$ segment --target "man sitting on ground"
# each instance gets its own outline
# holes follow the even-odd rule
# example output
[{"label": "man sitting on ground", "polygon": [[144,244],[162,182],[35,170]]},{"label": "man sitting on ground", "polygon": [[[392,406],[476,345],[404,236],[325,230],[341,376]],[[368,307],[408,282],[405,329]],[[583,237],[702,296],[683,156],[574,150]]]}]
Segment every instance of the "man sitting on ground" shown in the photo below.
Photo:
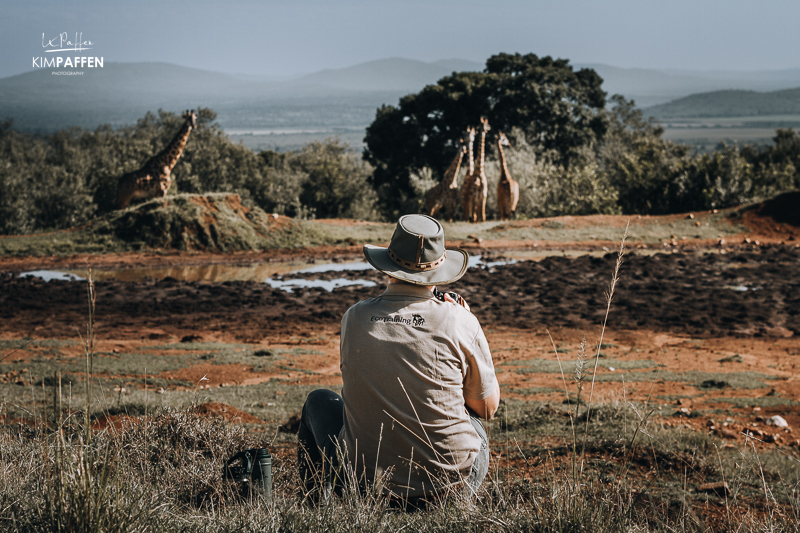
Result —
[{"label": "man sitting on ground", "polygon": [[411,500],[439,495],[461,486],[474,495],[487,473],[489,460],[488,437],[479,418],[490,419],[497,410],[500,396],[489,347],[480,325],[464,300],[446,293],[443,301],[434,296],[435,286],[451,283],[461,278],[467,269],[468,255],[464,250],[445,250],[444,230],[437,220],[423,215],[406,215],[399,220],[388,248],[364,245],[364,253],[370,264],[389,277],[389,286],[382,295],[352,305],[342,319],[340,350],[343,385],[342,396],[323,388],[308,394],[300,422],[298,455],[301,477],[309,488],[322,481],[325,497],[342,481],[337,455],[337,448],[359,481],[382,482],[389,496]]}]

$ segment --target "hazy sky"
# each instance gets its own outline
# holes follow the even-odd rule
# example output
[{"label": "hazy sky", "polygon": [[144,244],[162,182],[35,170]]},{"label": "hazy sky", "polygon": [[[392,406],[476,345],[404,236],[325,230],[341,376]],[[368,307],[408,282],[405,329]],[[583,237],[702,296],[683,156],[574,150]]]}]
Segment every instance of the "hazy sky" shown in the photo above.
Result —
[{"label": "hazy sky", "polygon": [[135,1],[2,0],[0,11],[0,78],[32,70],[32,56],[42,56],[42,33],[49,40],[66,31],[72,40],[77,32],[95,44],[91,54],[104,57],[105,62],[163,61],[201,69],[239,73],[285,75],[347,66],[385,57],[403,57],[428,61],[451,58],[480,61],[497,52],[518,52],[567,58],[576,63],[603,63],[622,67],[745,70],[800,68],[800,2],[787,0],[478,0],[317,0]]}]

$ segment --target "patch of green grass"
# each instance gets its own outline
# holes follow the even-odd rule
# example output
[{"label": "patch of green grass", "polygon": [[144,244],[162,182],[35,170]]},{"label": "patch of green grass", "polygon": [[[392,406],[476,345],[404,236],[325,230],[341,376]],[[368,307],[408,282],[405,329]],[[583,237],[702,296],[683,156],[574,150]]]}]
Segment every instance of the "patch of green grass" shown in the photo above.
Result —
[{"label": "patch of green grass", "polygon": [[513,394],[517,394],[525,396],[539,394],[563,393],[565,390],[551,387],[531,387],[529,388],[511,388],[506,391]]},{"label": "patch of green grass", "polygon": [[[108,353],[99,353],[94,356],[93,371],[95,376],[112,375],[155,375],[165,371],[178,370],[188,366],[197,358],[192,354],[178,355],[157,355],[141,352],[112,354]],[[66,374],[79,374],[86,371],[86,363],[84,357],[76,357],[65,359],[52,359],[39,357],[29,361],[0,364],[0,373],[27,368],[27,374],[40,380],[52,378],[57,371]],[[76,376],[70,379],[80,379]]]},{"label": "patch of green grass", "polygon": [[172,355],[161,355],[139,352],[113,354],[103,353],[96,356],[93,369],[95,374],[104,372],[112,375],[129,374],[147,374],[152,375],[167,371],[178,370],[191,365],[196,358],[190,354]]},{"label": "patch of green grass", "polygon": [[58,348],[68,346],[75,346],[79,344],[76,340],[45,339],[33,340],[29,337],[24,337],[20,339],[6,340],[0,340],[0,349],[19,349],[25,347],[37,347]]},{"label": "patch of green grass", "polygon": [[102,393],[112,398],[117,394],[113,389],[119,387],[124,387],[131,390],[135,388],[143,390],[147,389],[152,394],[160,389],[168,390],[169,389],[180,388],[193,389],[200,384],[186,380],[174,379],[169,379],[157,376],[137,377],[114,377],[104,378],[102,376],[93,378],[106,389]]},{"label": "patch of green grass", "polygon": [[630,372],[598,375],[596,381],[605,381],[618,382],[622,381],[629,382],[673,381],[686,383],[699,388],[703,382],[713,380],[727,383],[731,388],[752,389],[766,387],[764,380],[771,380],[778,379],[774,376],[755,372],[720,373],[713,373],[697,371],[676,372],[657,369],[650,372]]},{"label": "patch of green grass", "polygon": [[303,374],[312,375],[319,375],[319,373],[317,372],[306,369],[294,367],[295,366],[282,365],[278,365],[277,368],[290,372],[298,372]]},{"label": "patch of green grass", "polygon": [[[476,224],[460,223],[444,223],[445,231],[449,238],[456,240],[470,240],[468,234],[487,240],[502,238],[512,240],[544,240],[556,242],[568,242],[598,240],[616,242],[619,238],[620,228],[609,226],[588,226],[575,224],[570,216],[542,220],[539,224],[530,225],[518,222],[501,222],[495,221]],[[731,235],[747,231],[741,224],[732,224],[726,215],[734,210],[729,209],[697,219],[646,217],[632,219],[629,234],[629,242],[661,243],[675,234],[679,239],[684,236],[690,238],[715,239],[720,235]],[[700,227],[693,225],[698,221],[702,222]]]},{"label": "patch of green grass", "polygon": [[318,350],[302,348],[296,347],[298,348],[284,349],[272,349],[268,350],[271,351],[273,356],[288,355],[292,356],[305,355],[321,355],[324,353]]},{"label": "patch of green grass", "polygon": [[177,350],[196,351],[219,350],[243,350],[252,349],[253,345],[246,344],[230,343],[202,342],[188,342],[186,343],[173,343],[162,345],[149,346],[140,348],[142,350]]},{"label": "patch of green grass", "polygon": [[[558,361],[536,358],[532,359],[509,361],[502,363],[497,366],[512,366],[519,367],[514,370],[517,374],[540,373],[559,373],[563,370],[564,374],[572,374],[575,369],[575,360],[562,360],[560,366]],[[635,361],[627,361],[612,359],[601,359],[596,366],[607,369],[612,368],[616,370],[624,370],[650,368],[656,366],[655,362],[649,360]],[[590,373],[594,366],[594,359],[590,357],[587,361],[587,369]]]},{"label": "patch of green grass", "polygon": [[269,370],[279,361],[298,356],[305,355],[323,355],[322,351],[298,347],[286,349],[276,349],[276,348],[252,350],[222,350],[207,354],[215,365],[236,364],[251,366],[254,372],[261,372]]}]

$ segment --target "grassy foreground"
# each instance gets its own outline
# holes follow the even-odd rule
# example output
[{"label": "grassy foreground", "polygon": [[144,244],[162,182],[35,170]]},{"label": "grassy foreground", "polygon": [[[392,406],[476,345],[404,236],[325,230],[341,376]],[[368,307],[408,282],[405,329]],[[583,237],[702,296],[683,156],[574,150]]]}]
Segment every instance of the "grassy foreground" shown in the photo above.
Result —
[{"label": "grassy foreground", "polygon": [[[585,410],[530,402],[507,402],[490,428],[493,456],[489,474],[475,502],[455,493],[426,510],[406,513],[373,492],[363,496],[352,490],[328,505],[316,505],[300,491],[291,435],[284,434],[273,442],[248,434],[242,426],[196,414],[192,409],[159,408],[118,428],[95,432],[84,427],[82,412],[67,418],[58,432],[52,427],[4,426],[0,434],[0,530],[15,531],[488,531],[800,531],[799,470],[796,458],[767,451],[751,442],[736,450],[710,437],[664,426],[661,420],[649,418],[646,406],[620,403],[597,406],[587,424]],[[243,487],[220,479],[224,461],[236,451],[255,446],[269,446],[274,454],[275,497],[272,505]],[[708,482],[727,482],[726,488],[701,489]]]}]

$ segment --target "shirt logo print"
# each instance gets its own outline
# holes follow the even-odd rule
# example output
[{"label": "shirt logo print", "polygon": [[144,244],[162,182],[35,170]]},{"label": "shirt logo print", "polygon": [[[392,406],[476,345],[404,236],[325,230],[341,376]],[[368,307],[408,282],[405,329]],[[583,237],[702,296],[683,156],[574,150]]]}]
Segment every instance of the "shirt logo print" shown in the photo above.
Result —
[{"label": "shirt logo print", "polygon": [[425,323],[425,319],[422,315],[414,313],[411,318],[399,316],[378,316],[374,315],[370,318],[370,322],[380,322],[386,324],[394,324],[417,327],[423,326]]}]

